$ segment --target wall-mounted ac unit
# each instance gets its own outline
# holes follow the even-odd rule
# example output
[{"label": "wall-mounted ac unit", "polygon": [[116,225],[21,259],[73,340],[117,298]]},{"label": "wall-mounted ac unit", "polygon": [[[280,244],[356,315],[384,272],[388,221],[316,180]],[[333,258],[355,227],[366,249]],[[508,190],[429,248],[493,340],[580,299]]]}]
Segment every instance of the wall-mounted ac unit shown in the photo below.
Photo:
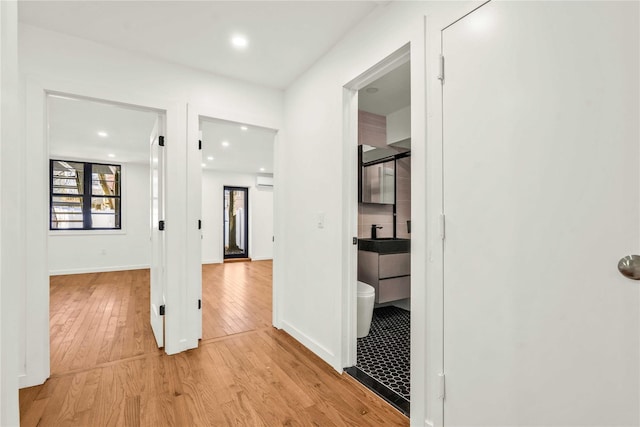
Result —
[{"label": "wall-mounted ac unit", "polygon": [[257,187],[266,188],[272,188],[273,186],[273,177],[271,176],[257,176],[256,179],[256,185]]}]

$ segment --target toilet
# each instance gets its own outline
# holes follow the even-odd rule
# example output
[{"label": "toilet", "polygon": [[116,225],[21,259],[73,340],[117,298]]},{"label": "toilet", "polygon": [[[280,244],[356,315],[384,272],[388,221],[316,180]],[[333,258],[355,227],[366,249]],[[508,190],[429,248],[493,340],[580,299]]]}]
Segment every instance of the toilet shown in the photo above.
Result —
[{"label": "toilet", "polygon": [[361,338],[365,337],[369,334],[374,306],[375,294],[375,289],[371,286],[365,283],[358,281],[357,284],[357,338]]}]

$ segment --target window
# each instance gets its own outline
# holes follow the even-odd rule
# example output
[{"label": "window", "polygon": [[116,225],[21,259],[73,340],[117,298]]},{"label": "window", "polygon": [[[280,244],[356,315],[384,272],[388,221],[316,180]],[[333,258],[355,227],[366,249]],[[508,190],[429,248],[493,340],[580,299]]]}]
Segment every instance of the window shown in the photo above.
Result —
[{"label": "window", "polygon": [[50,230],[70,230],[121,229],[121,165],[116,165],[58,160],[50,160]]}]

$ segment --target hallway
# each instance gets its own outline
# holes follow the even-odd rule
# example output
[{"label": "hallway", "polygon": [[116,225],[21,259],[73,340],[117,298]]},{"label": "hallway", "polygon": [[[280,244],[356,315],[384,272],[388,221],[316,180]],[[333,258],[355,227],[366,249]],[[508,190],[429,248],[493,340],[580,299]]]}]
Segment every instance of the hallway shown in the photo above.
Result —
[{"label": "hallway", "polygon": [[346,375],[340,375],[284,332],[271,328],[271,261],[203,266],[203,339],[197,349],[169,357],[155,347],[149,324],[148,270],[51,277],[51,377],[44,385],[20,390],[21,426],[27,426],[143,426],[237,425],[242,426],[305,425],[355,425],[359,426],[408,425],[408,420]]}]

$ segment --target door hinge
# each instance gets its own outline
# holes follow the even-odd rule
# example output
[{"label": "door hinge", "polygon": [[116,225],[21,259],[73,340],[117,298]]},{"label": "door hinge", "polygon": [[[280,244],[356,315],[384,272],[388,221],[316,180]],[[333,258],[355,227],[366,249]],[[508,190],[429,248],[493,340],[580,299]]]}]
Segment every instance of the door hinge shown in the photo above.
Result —
[{"label": "door hinge", "polygon": [[353,245],[357,245],[358,243],[358,239],[357,237],[353,237],[352,239],[352,243]]},{"label": "door hinge", "polygon": [[198,149],[201,150],[202,150],[202,140],[198,140]]},{"label": "door hinge", "polygon": [[201,230],[202,224],[202,222],[199,218],[198,223],[198,230]]},{"label": "door hinge", "polygon": [[442,83],[444,83],[445,75],[445,60],[443,55],[441,54],[439,57],[439,70],[438,79],[441,80]]},{"label": "door hinge", "polygon": [[159,146],[163,146],[164,148],[165,144],[165,140],[164,136],[159,136],[158,140],[158,144]]},{"label": "door hinge", "polygon": [[445,375],[444,373],[440,373],[438,374],[439,380],[439,387],[438,398],[444,400],[446,396],[445,383]]},{"label": "door hinge", "polygon": [[446,215],[442,213],[439,218],[440,226],[440,235],[442,240],[445,240],[446,234],[445,216]]},{"label": "door hinge", "polygon": [[201,299],[198,299],[198,309],[201,309],[202,307],[202,303]]},{"label": "door hinge", "polygon": [[158,228],[160,231],[164,231],[165,229],[165,222],[166,221],[163,220],[159,221]]},{"label": "door hinge", "polygon": [[159,308],[159,315],[163,316],[164,314],[165,316],[165,305],[160,305]]}]

